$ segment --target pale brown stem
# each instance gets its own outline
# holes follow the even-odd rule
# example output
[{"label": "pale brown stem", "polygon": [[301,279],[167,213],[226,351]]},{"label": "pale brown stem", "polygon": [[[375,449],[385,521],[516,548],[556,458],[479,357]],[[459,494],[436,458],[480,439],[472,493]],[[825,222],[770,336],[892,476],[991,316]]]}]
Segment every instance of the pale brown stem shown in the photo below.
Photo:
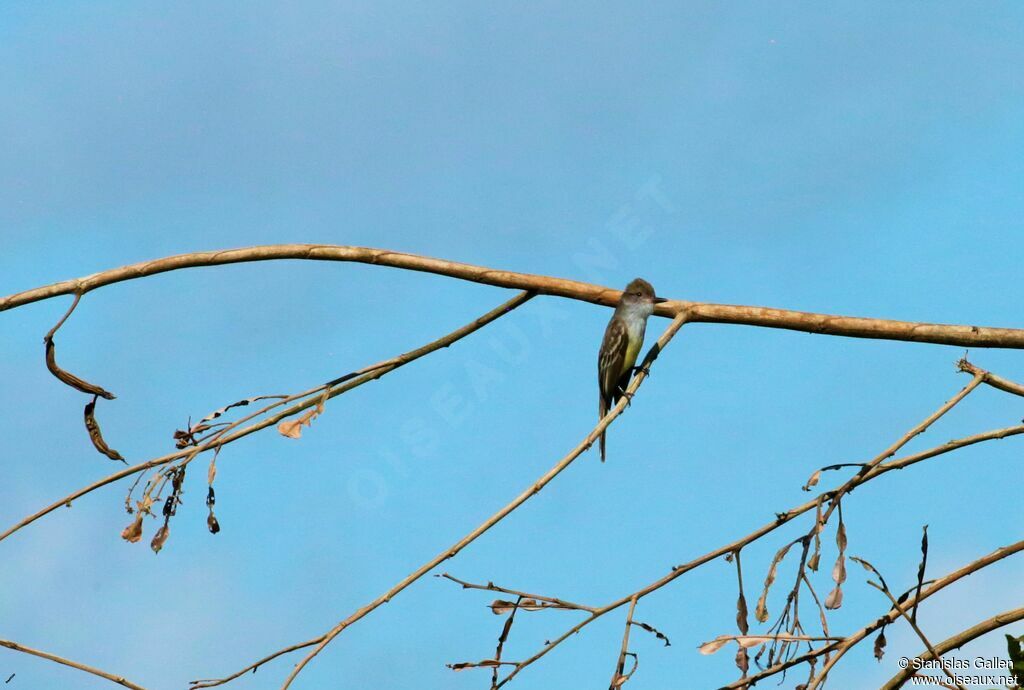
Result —
[{"label": "pale brown stem", "polygon": [[[939,658],[942,655],[992,631],[1017,621],[1024,619],[1024,608],[1019,608],[1000,613],[977,624],[935,645],[933,649],[916,657],[925,661]],[[898,673],[885,684],[880,690],[895,690],[903,686],[915,672],[912,663],[907,669]]]},{"label": "pale brown stem", "polygon": [[[627,388],[627,394],[599,422],[589,434],[576,447],[560,460],[547,472],[508,504],[464,537],[450,547],[425,563],[378,598],[355,612],[324,634],[320,643],[298,663],[281,686],[281,690],[286,690],[302,670],[319,652],[345,629],[391,599],[444,561],[454,557],[463,549],[540,491],[592,445],[605,429],[622,413],[630,399],[646,378],[648,370],[642,367]],[[675,317],[651,349],[654,354],[664,349],[685,322],[685,317],[680,314]],[[646,363],[650,365],[650,355]]]},{"label": "pale brown stem", "polygon": [[322,640],[322,635],[318,637],[280,649],[270,654],[242,669],[228,676],[217,679],[202,679],[190,681],[190,690],[196,690],[218,686],[225,684],[248,673],[253,672],[261,666],[283,655],[318,644]]},{"label": "pale brown stem", "polygon": [[124,677],[112,674],[96,668],[43,651],[31,648],[9,640],[0,639],[0,646],[41,658],[100,677],[127,688],[134,690],[146,690],[145,688],[128,680]]},{"label": "pale brown stem", "polygon": [[[952,441],[925,451],[888,462],[884,462],[913,438],[925,430],[983,382],[985,370],[977,369],[971,382],[924,420],[902,436],[892,445],[864,466],[865,471],[860,472],[836,489],[825,492],[814,499],[778,515],[776,520],[733,542],[709,552],[687,563],[676,566],[668,574],[639,590],[599,608],[589,617],[578,623],[513,669],[499,685],[503,685],[566,640],[600,617],[630,602],[633,596],[641,598],[667,585],[688,572],[728,554],[734,552],[774,531],[795,518],[816,508],[820,500],[845,493],[887,472],[982,441],[1024,433],[1024,424],[988,432]],[[804,660],[817,656],[808,653],[796,658]],[[793,659],[793,663],[786,663],[785,668],[800,663]],[[742,683],[734,687],[745,687]]]},{"label": "pale brown stem", "polygon": [[620,678],[622,678],[625,667],[625,662],[628,651],[629,641],[633,618],[638,598],[634,596],[631,600],[626,619],[624,629],[620,650],[617,660],[615,670],[612,677],[609,690],[614,690],[621,685]]},{"label": "pale brown stem", "polygon": [[[826,663],[817,677],[822,679],[835,666],[845,653],[861,642],[878,629],[895,621],[901,614],[892,608],[888,613],[844,638],[843,642],[825,645],[794,658],[785,664],[771,667],[751,677],[723,686],[722,690],[739,690],[791,667],[824,655],[835,653]],[[911,608],[950,585],[1003,559],[1024,551],[1024,539],[1013,544],[998,549],[934,581],[923,589],[920,596],[908,595],[903,606]],[[809,685],[808,690],[815,686]]]},{"label": "pale brown stem", "polygon": [[1017,383],[994,374],[974,365],[965,358],[958,361],[958,367],[960,371],[982,376],[985,383],[1000,390],[1019,396],[1024,396],[1024,386]]},{"label": "pale brown stem", "polygon": [[[255,432],[273,425],[319,403],[320,398],[316,397],[297,403],[272,416],[228,434],[219,435],[197,446],[172,453],[122,469],[68,495],[30,515],[0,534],[0,541],[42,517],[97,489],[139,472],[169,464],[181,459],[219,448]],[[479,329],[524,303],[532,297],[532,293],[524,292],[468,324],[426,345],[380,363],[365,368],[367,373],[330,388],[327,398],[332,398],[358,387],[434,351],[444,348]],[[319,391],[324,387],[319,386],[281,401],[277,401],[231,425],[228,429],[293,399],[307,396]]]},{"label": "pale brown stem", "polygon": [[[184,268],[246,262],[287,259],[356,262],[427,272],[499,287],[527,290],[610,306],[617,304],[621,291],[578,281],[500,270],[417,255],[363,247],[302,244],[281,244],[184,254],[126,266],[29,290],[0,298],[0,311],[65,294],[84,293],[111,284]],[[922,323],[811,313],[763,307],[716,304],[672,300],[657,306],[657,316],[671,317],[684,312],[688,322],[729,323],[794,330],[821,334],[935,343],[971,347],[1024,348],[1024,330],[1016,329]]]},{"label": "pale brown stem", "polygon": [[[939,655],[932,644],[913,618],[911,617],[887,588],[869,581],[869,585],[873,586],[887,596],[890,600],[892,607],[904,618],[914,631],[932,656],[932,658],[938,658]],[[944,667],[942,669],[955,687],[959,690],[966,690],[963,685],[957,682],[953,673],[948,669]]]},{"label": "pale brown stem", "polygon": [[484,585],[467,582],[453,576],[448,573],[442,573],[435,576],[455,582],[465,589],[471,589],[498,592],[519,597],[524,600],[531,599],[552,604],[552,608],[558,608],[572,610],[579,610],[591,612],[595,611],[593,607],[577,604],[558,598],[548,597],[494,585],[491,581]]}]

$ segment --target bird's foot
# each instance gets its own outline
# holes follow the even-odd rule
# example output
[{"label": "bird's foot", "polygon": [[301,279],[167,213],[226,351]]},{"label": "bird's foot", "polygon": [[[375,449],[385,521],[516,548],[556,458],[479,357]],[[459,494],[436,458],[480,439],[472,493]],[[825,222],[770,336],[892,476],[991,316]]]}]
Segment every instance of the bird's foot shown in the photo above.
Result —
[{"label": "bird's foot", "polygon": [[620,389],[620,396],[626,399],[627,403],[627,407],[631,406],[631,402],[634,395],[634,393],[630,392]]}]

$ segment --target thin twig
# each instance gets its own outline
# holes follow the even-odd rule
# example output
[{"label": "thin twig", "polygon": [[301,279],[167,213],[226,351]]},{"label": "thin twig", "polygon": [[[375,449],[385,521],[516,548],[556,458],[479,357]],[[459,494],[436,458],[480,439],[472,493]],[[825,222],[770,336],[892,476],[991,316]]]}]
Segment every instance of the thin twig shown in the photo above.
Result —
[{"label": "thin twig", "polygon": [[[933,658],[938,658],[939,655],[932,644],[918,625],[900,604],[888,589],[878,585],[877,583],[869,582],[868,584],[883,592],[890,600],[892,605],[897,611],[908,623],[924,644]],[[958,690],[967,690],[956,679],[955,675],[947,668],[943,665],[942,669]]]},{"label": "thin twig", "polygon": [[35,656],[100,677],[127,688],[134,690],[146,690],[144,687],[132,682],[121,676],[115,675],[91,666],[43,651],[31,648],[9,640],[0,639],[0,646],[16,651]]},{"label": "thin twig", "polygon": [[[1024,619],[1024,607],[1003,612],[985,620],[935,645],[932,649],[916,658],[922,661],[927,661],[937,659],[942,655],[967,643],[987,633],[1014,622]],[[890,679],[880,690],[895,690],[903,686],[915,672],[913,660],[906,670],[902,670]]]},{"label": "thin twig", "polygon": [[579,610],[591,612],[595,611],[593,607],[577,604],[558,598],[544,596],[498,586],[490,582],[484,585],[467,582],[453,576],[446,572],[435,575],[435,577],[443,578],[458,584],[464,589],[472,589],[497,592],[519,597],[525,600],[532,599],[543,602],[547,602],[551,604],[550,608],[555,608],[573,610]]},{"label": "thin twig", "polygon": [[633,618],[637,602],[637,597],[632,597],[626,618],[620,651],[616,664],[614,673],[612,677],[609,690],[614,690],[622,685],[629,676],[624,676],[625,663],[626,657],[629,652],[629,641]]},{"label": "thin twig", "polygon": [[[276,402],[239,420],[223,430],[232,432],[220,435],[194,448],[188,448],[125,468],[71,493],[25,518],[0,534],[0,541],[49,513],[63,506],[68,506],[75,500],[95,490],[129,476],[216,449],[277,423],[317,404],[321,398],[315,397],[295,404],[274,415],[235,431],[235,426],[288,402],[323,390],[323,385]],[[332,398],[349,391],[432,352],[447,347],[458,340],[474,332],[529,300],[533,295],[525,291],[470,323],[426,345],[385,361],[383,367],[371,366],[368,373],[329,389],[327,397]]]},{"label": "thin twig", "polygon": [[[739,690],[778,673],[792,666],[834,653],[837,655],[826,662],[821,673],[825,674],[835,666],[843,655],[881,627],[891,624],[901,616],[897,610],[892,610],[858,630],[846,636],[842,642],[831,643],[815,649],[791,660],[783,665],[769,668],[757,674],[722,687],[722,690]],[[913,606],[960,580],[993,564],[1008,557],[1024,551],[1024,539],[1015,543],[995,550],[934,581],[923,590],[920,595],[908,594],[908,599],[903,602],[904,606]]]},{"label": "thin twig", "polygon": [[[512,501],[450,547],[426,562],[379,597],[350,615],[318,638],[315,647],[296,665],[283,684],[281,690],[286,690],[301,671],[319,652],[345,629],[391,599],[446,560],[450,559],[524,503],[538,493],[593,444],[600,435],[625,409],[628,402],[648,376],[649,366],[657,356],[667,345],[685,322],[685,317],[679,314],[670,324],[652,347],[642,366],[627,388],[628,396],[624,396],[598,423],[579,444]],[[196,687],[211,687],[210,683]]]},{"label": "thin twig", "polygon": [[[1024,433],[1024,424],[991,431],[952,441],[906,457],[889,460],[903,446],[930,426],[985,381],[984,370],[978,369],[969,383],[954,396],[868,463],[863,463],[863,469],[838,488],[825,492],[810,501],[779,514],[776,519],[741,538],[707,553],[689,562],[674,567],[670,573],[638,590],[597,609],[593,614],[570,628],[512,670],[499,685],[503,685],[565,641],[602,616],[629,603],[635,595],[639,599],[667,585],[688,572],[728,554],[734,552],[774,531],[802,514],[815,509],[823,498],[831,500],[885,473],[979,442]],[[834,501],[830,506],[828,514],[838,505]],[[803,655],[799,658],[816,658],[816,655]],[[784,669],[795,665],[786,661]]]}]

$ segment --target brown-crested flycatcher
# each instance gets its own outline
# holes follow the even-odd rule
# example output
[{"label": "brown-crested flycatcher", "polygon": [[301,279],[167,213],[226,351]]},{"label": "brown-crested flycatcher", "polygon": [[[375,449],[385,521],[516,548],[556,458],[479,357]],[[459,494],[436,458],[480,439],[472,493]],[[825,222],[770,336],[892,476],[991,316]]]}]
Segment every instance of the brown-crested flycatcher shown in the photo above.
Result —
[{"label": "brown-crested flycatcher", "polygon": [[[603,418],[625,392],[630,380],[639,353],[643,344],[647,319],[654,312],[655,304],[667,301],[663,298],[656,297],[653,287],[643,279],[635,278],[626,288],[607,327],[599,352],[598,367],[600,400],[599,405],[599,419]],[[600,438],[601,461],[605,461],[605,435],[602,431]]]}]

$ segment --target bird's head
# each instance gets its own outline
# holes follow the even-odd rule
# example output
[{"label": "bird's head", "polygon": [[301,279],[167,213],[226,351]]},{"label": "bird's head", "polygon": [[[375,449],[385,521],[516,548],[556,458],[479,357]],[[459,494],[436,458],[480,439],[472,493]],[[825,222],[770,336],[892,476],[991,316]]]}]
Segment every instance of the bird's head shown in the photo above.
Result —
[{"label": "bird's head", "polygon": [[665,298],[656,297],[654,289],[651,284],[641,278],[636,278],[627,285],[621,297],[621,304],[630,309],[638,309],[644,311],[648,315],[653,313],[655,304],[667,301]]}]

